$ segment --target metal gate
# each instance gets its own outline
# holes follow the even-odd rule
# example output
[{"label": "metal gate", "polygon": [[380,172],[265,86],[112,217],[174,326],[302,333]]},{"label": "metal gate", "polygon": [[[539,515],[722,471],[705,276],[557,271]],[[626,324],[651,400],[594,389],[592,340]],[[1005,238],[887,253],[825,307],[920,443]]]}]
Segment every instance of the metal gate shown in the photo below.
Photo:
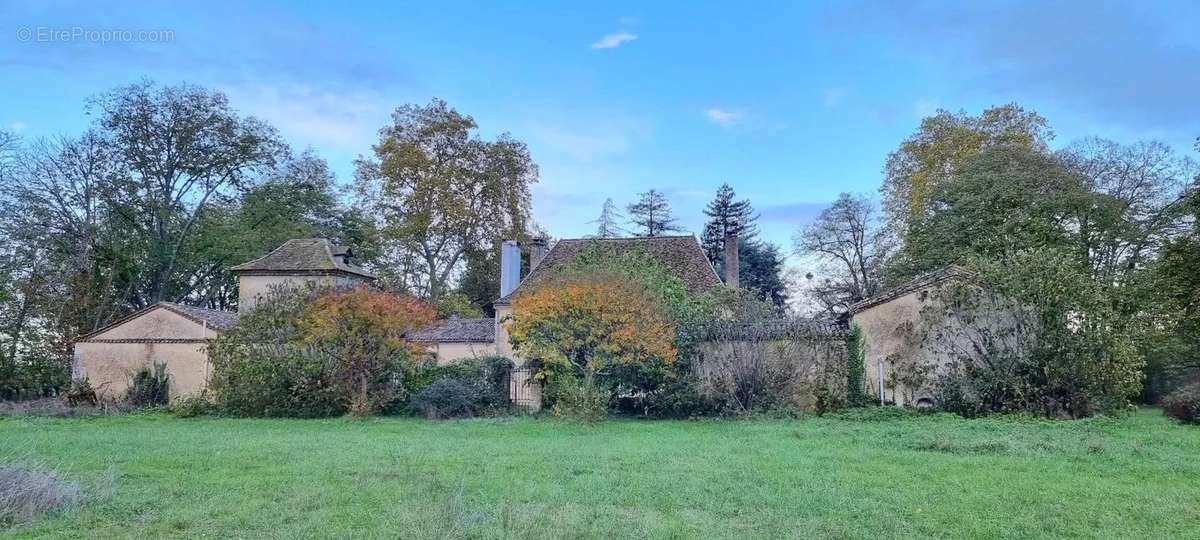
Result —
[{"label": "metal gate", "polygon": [[536,409],[540,409],[542,393],[541,382],[533,377],[537,372],[529,367],[513,367],[509,373],[509,396],[512,404]]}]

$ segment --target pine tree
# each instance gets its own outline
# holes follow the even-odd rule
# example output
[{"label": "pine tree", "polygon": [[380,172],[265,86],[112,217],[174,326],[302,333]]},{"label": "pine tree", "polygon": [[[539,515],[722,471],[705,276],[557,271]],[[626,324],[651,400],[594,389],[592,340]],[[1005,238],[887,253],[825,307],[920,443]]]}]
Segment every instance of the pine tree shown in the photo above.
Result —
[{"label": "pine tree", "polygon": [[715,264],[723,260],[724,238],[727,234],[736,234],[741,238],[747,240],[752,239],[757,233],[757,228],[754,222],[757,218],[751,205],[748,200],[735,201],[736,194],[730,185],[725,183],[718,189],[715,199],[711,201],[703,212],[709,219],[702,234],[701,241],[707,256]]},{"label": "pine tree", "polygon": [[622,228],[618,225],[620,219],[624,217],[619,211],[612,198],[607,198],[603,206],[602,211],[598,219],[592,222],[598,225],[595,237],[602,238],[611,238],[621,236],[624,232]]},{"label": "pine tree", "polygon": [[663,194],[651,188],[650,191],[640,194],[638,202],[628,205],[627,210],[630,215],[630,222],[638,228],[637,235],[647,237],[660,236],[668,232],[676,232],[682,230],[677,224],[675,219],[672,215],[668,202]]}]

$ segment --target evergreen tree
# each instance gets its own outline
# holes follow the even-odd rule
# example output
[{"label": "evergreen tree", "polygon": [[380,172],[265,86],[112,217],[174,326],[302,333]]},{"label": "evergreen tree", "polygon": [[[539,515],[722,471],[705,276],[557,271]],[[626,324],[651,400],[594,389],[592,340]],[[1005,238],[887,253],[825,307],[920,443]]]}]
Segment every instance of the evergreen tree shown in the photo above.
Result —
[{"label": "evergreen tree", "polygon": [[624,217],[619,211],[612,198],[607,198],[603,206],[602,211],[598,219],[592,222],[597,224],[597,230],[595,236],[599,238],[611,238],[621,236],[624,232],[618,224],[620,219]]},{"label": "evergreen tree", "polygon": [[723,245],[725,234],[737,234],[740,238],[751,239],[758,233],[754,222],[757,218],[748,200],[735,201],[736,194],[730,185],[725,183],[718,189],[715,199],[711,201],[703,212],[709,219],[702,234],[701,243],[709,259],[715,263],[723,259]]},{"label": "evergreen tree", "polygon": [[640,194],[638,202],[632,204],[627,207],[630,217],[630,222],[640,230],[635,233],[639,236],[648,237],[660,236],[668,232],[677,232],[683,230],[677,225],[665,196],[652,188],[650,191]]},{"label": "evergreen tree", "polygon": [[[780,253],[779,247],[771,243],[754,240],[739,239],[739,283],[741,287],[756,291],[766,300],[770,301],[778,306],[783,306],[788,299],[787,288],[781,276],[784,260]],[[719,275],[724,276],[723,268]]]}]

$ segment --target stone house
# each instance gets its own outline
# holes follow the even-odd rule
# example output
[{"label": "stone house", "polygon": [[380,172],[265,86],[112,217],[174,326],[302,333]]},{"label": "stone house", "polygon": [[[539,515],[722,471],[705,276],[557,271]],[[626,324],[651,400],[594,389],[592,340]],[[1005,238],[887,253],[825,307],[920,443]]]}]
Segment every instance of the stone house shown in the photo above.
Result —
[{"label": "stone house", "polygon": [[[546,242],[535,239],[527,244],[532,269],[521,279],[522,246],[514,241],[503,242],[501,254],[501,296],[495,303],[496,317],[475,319],[450,318],[408,336],[411,341],[423,344],[437,364],[448,364],[463,359],[497,355],[513,358],[517,368],[513,374],[510,391],[514,401],[536,407],[540,402],[540,388],[528,381],[531,374],[513,352],[503,321],[513,315],[512,298],[572,266],[585,251],[595,247],[617,256],[634,251],[645,253],[683,280],[689,291],[704,292],[722,283],[694,235],[644,238],[563,239],[547,250]],[[132,374],[141,368],[164,363],[171,378],[171,394],[175,396],[198,392],[205,388],[211,368],[206,351],[207,343],[237,322],[237,312],[212,310],[160,302],[76,340],[73,369],[75,378],[87,377],[102,395],[115,398],[125,391]],[[311,285],[321,288],[343,288],[373,281],[376,277],[351,263],[353,252],[323,239],[292,239],[262,257],[231,268],[239,280],[239,307],[245,311],[260,303],[273,288]],[[728,273],[737,276],[737,240],[725,243],[734,247],[726,255]]]},{"label": "stone house", "polygon": [[[164,363],[170,378],[172,397],[195,393],[205,389],[211,369],[206,350],[208,342],[233,325],[237,321],[238,312],[206,309],[166,302],[159,302],[78,339],[73,351],[73,377],[77,379],[86,377],[101,396],[108,398],[119,397],[126,389],[133,373],[142,368]],[[334,245],[326,239],[292,239],[264,256],[232,268],[239,281],[239,303],[242,309],[251,309],[273,288],[311,285],[324,288],[348,287],[373,281],[376,277],[350,263],[353,256],[351,249]]]},{"label": "stone house", "polygon": [[[870,394],[881,400],[901,405],[928,407],[936,405],[932,384],[937,375],[944,372],[956,358],[955,349],[972,347],[967,343],[954,343],[963,337],[962,329],[951,327],[961,322],[956,319],[944,317],[943,293],[950,287],[971,283],[976,276],[971,272],[956,265],[924,274],[875,296],[853,304],[850,308],[850,324],[860,327],[865,344],[865,370]],[[984,326],[1001,323],[997,320],[983,322]]]}]

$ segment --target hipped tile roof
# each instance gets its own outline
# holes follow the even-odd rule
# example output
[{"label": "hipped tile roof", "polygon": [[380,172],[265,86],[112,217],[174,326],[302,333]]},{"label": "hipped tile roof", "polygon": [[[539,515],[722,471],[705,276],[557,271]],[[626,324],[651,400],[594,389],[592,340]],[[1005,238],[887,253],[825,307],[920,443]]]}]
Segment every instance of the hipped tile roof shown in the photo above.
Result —
[{"label": "hipped tile roof", "polygon": [[347,256],[352,255],[350,248],[333,245],[329,240],[321,238],[291,239],[264,256],[236,266],[231,269],[234,273],[261,273],[276,272],[299,273],[307,272],[336,273],[347,273],[370,279],[375,279],[374,275],[357,266],[342,262],[335,256]]}]

